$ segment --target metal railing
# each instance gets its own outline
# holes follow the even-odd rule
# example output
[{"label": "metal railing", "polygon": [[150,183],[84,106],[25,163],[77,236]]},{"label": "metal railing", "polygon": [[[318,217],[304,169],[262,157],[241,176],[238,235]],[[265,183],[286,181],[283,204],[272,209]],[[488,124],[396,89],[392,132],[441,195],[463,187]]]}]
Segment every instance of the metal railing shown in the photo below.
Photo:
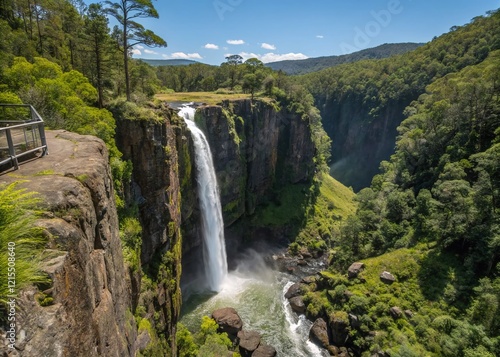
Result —
[{"label": "metal railing", "polygon": [[11,163],[16,171],[19,166],[19,159],[40,151],[42,156],[48,155],[48,149],[46,140],[43,120],[36,110],[31,105],[19,104],[0,104],[0,171],[4,165]]}]

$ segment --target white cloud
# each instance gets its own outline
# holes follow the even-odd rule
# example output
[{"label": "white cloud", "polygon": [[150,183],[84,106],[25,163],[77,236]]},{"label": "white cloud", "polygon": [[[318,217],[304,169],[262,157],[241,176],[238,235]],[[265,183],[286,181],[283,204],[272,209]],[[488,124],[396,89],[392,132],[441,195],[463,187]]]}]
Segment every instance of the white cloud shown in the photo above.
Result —
[{"label": "white cloud", "polygon": [[261,47],[264,49],[271,50],[276,50],[276,46],[271,44],[266,43],[262,43]]},{"label": "white cloud", "polygon": [[245,44],[245,41],[243,40],[227,40],[226,42],[231,45],[241,45]]},{"label": "white cloud", "polygon": [[300,60],[309,58],[309,57],[301,53],[294,53],[280,54],[268,53],[264,55],[263,55],[261,59],[262,62],[266,63],[279,61],[288,60]]},{"label": "white cloud", "polygon": [[201,55],[198,53],[193,53],[187,54],[183,52],[174,52],[170,57],[170,58],[177,59],[202,59]]},{"label": "white cloud", "polygon": [[323,35],[317,35],[316,38],[321,39],[325,38],[324,37]]},{"label": "white cloud", "polygon": [[[287,60],[300,60],[310,58],[302,53],[293,53],[283,54],[267,53],[262,55],[253,53],[241,52],[239,54],[245,61],[250,58],[257,58],[264,63],[266,63]],[[227,57],[228,55],[224,56]]]},{"label": "white cloud", "polygon": [[207,43],[204,47],[205,49],[209,49],[218,50],[219,48],[219,46],[215,44]]},{"label": "white cloud", "polygon": [[[253,53],[241,52],[239,54],[243,59],[245,61],[250,58],[256,58],[261,59],[261,55]],[[227,57],[228,55],[224,56]]]},{"label": "white cloud", "polygon": [[156,55],[159,54],[159,53],[152,50],[146,49],[144,49],[144,53],[148,54],[152,54]]},{"label": "white cloud", "polygon": [[140,45],[135,45],[135,48],[141,50],[145,48],[144,46]]},{"label": "white cloud", "polygon": [[131,54],[134,55],[140,55],[142,54],[140,50],[136,48],[134,48],[130,50]]}]

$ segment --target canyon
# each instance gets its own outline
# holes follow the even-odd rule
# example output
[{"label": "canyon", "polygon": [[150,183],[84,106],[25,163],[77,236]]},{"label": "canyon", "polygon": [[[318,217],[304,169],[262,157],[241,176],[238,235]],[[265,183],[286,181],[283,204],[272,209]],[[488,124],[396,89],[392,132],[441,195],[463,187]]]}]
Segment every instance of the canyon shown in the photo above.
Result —
[{"label": "canyon", "polygon": [[[22,186],[42,195],[44,214],[39,224],[46,229],[50,247],[42,267],[51,279],[50,286],[28,288],[22,291],[20,327],[22,334],[18,355],[37,356],[42,352],[51,356],[80,355],[134,356],[137,352],[176,355],[175,332],[182,302],[181,277],[183,269],[189,277],[190,257],[200,254],[202,242],[199,225],[200,212],[197,195],[192,138],[183,120],[177,116],[176,111],[164,103],[156,109],[162,120],[141,120],[129,117],[117,117],[117,146],[133,166],[132,179],[124,185],[125,206],[138,208],[142,232],[139,265],[125,263],[120,242],[117,209],[107,150],[103,142],[97,138],[60,131],[48,131],[50,156],[24,164],[17,173],[0,176],[0,182],[7,183],[23,178]],[[198,107],[195,120],[205,133],[212,149],[219,184],[228,244],[235,253],[240,245],[251,245],[253,233],[266,227],[254,226],[242,236],[240,227],[251,227],[245,219],[255,213],[259,206],[272,199],[279,187],[312,180],[315,169],[313,160],[315,149],[308,120],[273,103],[261,101],[241,100],[224,102],[220,105]],[[54,299],[50,306],[40,306],[35,297],[41,288]],[[274,237],[278,243],[286,235],[280,230]]]}]

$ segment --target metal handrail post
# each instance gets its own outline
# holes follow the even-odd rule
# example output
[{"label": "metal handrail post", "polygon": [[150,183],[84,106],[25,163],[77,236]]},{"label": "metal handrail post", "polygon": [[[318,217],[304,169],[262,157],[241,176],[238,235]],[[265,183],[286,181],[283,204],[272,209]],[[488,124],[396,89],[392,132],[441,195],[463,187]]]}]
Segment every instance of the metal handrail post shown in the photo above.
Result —
[{"label": "metal handrail post", "polygon": [[19,168],[18,162],[12,138],[10,129],[8,129],[4,132],[6,132],[6,136],[8,144],[9,150],[9,154],[16,170]]},{"label": "metal handrail post", "polygon": [[48,155],[48,146],[46,140],[45,132],[44,127],[43,120],[40,115],[33,106],[30,105],[30,109],[32,113],[33,119],[41,121],[41,125],[38,125],[39,133],[40,135],[41,145],[45,147],[42,152],[42,156]]},{"label": "metal handrail post", "polygon": [[38,125],[39,133],[40,135],[41,145],[45,147],[44,148],[42,151],[42,157],[49,154],[48,150],[48,146],[46,140],[45,132],[43,123],[40,125]]}]

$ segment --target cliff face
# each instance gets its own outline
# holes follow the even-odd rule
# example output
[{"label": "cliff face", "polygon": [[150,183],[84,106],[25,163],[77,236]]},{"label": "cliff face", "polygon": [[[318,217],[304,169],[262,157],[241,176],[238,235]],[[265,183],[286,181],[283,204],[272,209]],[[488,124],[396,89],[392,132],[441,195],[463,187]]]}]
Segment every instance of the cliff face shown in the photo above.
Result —
[{"label": "cliff face", "polygon": [[[163,107],[161,121],[132,120],[125,118],[117,120],[117,144],[125,160],[131,160],[133,164],[133,175],[128,197],[138,205],[142,232],[141,261],[142,268],[147,277],[154,283],[145,287],[143,282],[142,294],[138,297],[138,305],[144,308],[149,321],[160,340],[168,343],[170,353],[175,354],[175,330],[180,311],[181,300],[180,285],[182,247],[181,229],[181,202],[177,145],[182,143],[182,127],[172,122],[173,113]],[[159,346],[155,353],[166,354]]]},{"label": "cliff face", "polygon": [[379,172],[380,161],[387,160],[394,151],[395,139],[397,135],[397,128],[404,118],[403,111],[411,102],[412,98],[401,98],[398,102],[394,100],[382,108],[376,118],[371,118],[370,109],[364,102],[363,96],[352,95],[344,99],[332,98],[325,102],[319,104],[325,130],[332,140],[332,156],[333,162],[331,175],[346,185],[351,186],[356,190],[369,186],[373,176]]},{"label": "cliff face", "polygon": [[102,141],[96,138],[60,131],[53,132],[47,131],[50,152],[49,156],[25,164],[13,175],[0,176],[0,182],[8,183],[19,179],[26,180],[20,186],[39,193],[43,203],[42,208],[45,212],[39,224],[45,228],[49,237],[48,249],[43,253],[44,269],[52,279],[52,286],[44,288],[46,294],[53,297],[54,304],[42,307],[36,298],[40,293],[33,287],[20,292],[18,320],[17,346],[20,356],[133,356],[135,352],[136,329],[131,310],[131,297],[130,284],[123,261],[113,187],[106,147]]},{"label": "cliff face", "polygon": [[258,205],[272,199],[273,191],[284,185],[307,181],[313,176],[315,147],[312,140],[309,122],[296,114],[261,101],[241,100],[224,102],[221,106],[207,106],[199,108],[196,115],[196,122],[206,134],[212,151],[217,176],[219,181],[225,224],[229,226],[242,216],[253,214]]}]

